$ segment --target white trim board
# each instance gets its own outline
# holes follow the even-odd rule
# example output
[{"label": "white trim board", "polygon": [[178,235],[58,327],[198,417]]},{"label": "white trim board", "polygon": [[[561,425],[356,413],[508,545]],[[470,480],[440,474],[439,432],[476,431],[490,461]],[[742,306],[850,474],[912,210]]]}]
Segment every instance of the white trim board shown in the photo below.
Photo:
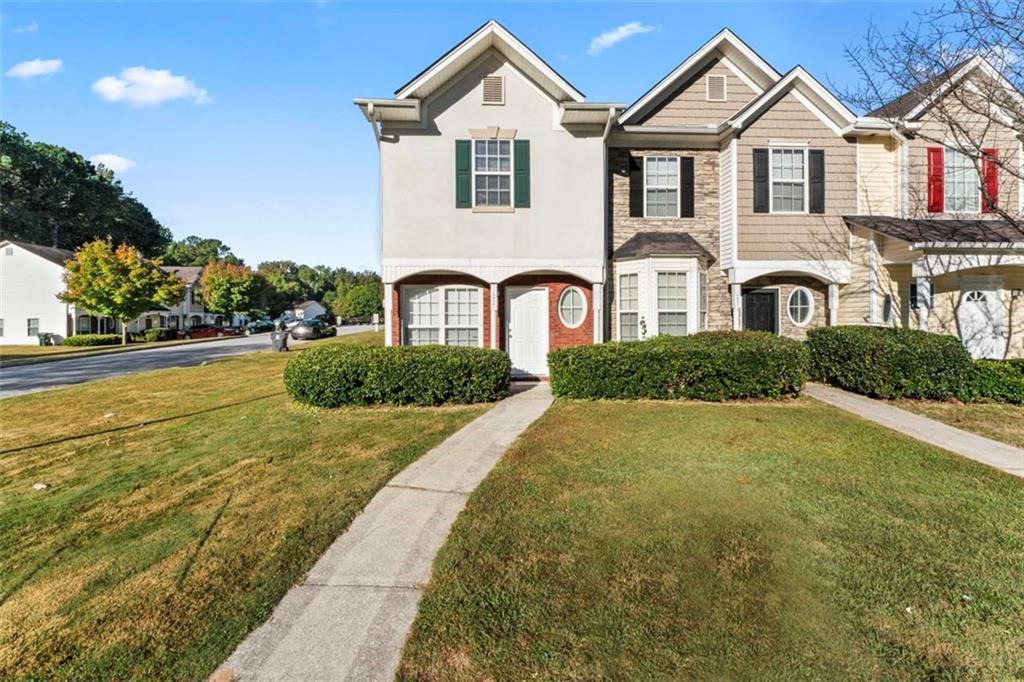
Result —
[{"label": "white trim board", "polygon": [[516,275],[545,272],[569,274],[580,278],[591,283],[603,283],[605,276],[605,261],[601,259],[477,259],[384,258],[382,262],[382,276],[384,283],[393,282],[419,274],[455,274],[472,276],[489,283],[500,283]]},{"label": "white trim board", "polygon": [[761,276],[774,275],[783,276],[788,275],[803,275],[810,276],[828,283],[846,284],[851,281],[851,265],[849,261],[843,260],[766,260],[762,261],[742,260],[737,260],[730,271],[729,284],[741,284]]}]

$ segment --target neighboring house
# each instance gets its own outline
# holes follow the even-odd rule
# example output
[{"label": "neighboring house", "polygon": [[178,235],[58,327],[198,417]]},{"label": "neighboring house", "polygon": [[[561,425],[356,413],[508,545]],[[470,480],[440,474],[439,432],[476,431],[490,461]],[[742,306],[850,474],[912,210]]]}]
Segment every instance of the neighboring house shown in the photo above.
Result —
[{"label": "neighboring house", "polygon": [[302,320],[307,319],[312,319],[327,314],[327,308],[317,301],[305,301],[303,302],[295,303],[289,312],[294,319]]},{"label": "neighboring house", "polygon": [[18,241],[0,240],[0,345],[37,344],[40,332],[54,334],[59,339],[73,334],[74,307],[61,301],[56,297],[65,289],[62,278],[65,261],[73,257],[73,252]]},{"label": "neighboring house", "polygon": [[[0,240],[0,345],[37,344],[39,333],[51,333],[59,341],[68,336],[89,333],[120,333],[121,325],[115,320],[98,316],[60,301],[57,296],[64,290],[63,278],[64,263],[74,257],[74,252],[24,242]],[[223,325],[226,317],[205,311],[198,291],[202,267],[161,266],[163,270],[173,273],[185,284],[185,293],[181,302],[169,307],[147,312],[128,325],[129,332],[139,332],[153,327],[186,328],[200,324]],[[237,325],[243,322],[237,316],[232,322]]]},{"label": "neighboring house", "polygon": [[[387,344],[470,344],[507,350],[517,374],[545,375],[548,350],[569,345],[719,329],[759,329],[801,338],[813,326],[842,324],[902,324],[959,334],[975,356],[1024,355],[1024,334],[1013,308],[1024,305],[1024,241],[982,206],[956,152],[942,156],[914,137],[928,121],[928,97],[902,99],[904,125],[892,126],[877,116],[857,116],[800,66],[782,74],[727,29],[718,33],[630,106],[586,102],[582,94],[507,30],[492,20],[449,51],[387,99],[355,99],[373,128],[380,150],[382,263]],[[1014,177],[1000,177],[987,165],[984,172],[1004,204],[1019,212],[1024,193]],[[1015,159],[1022,142],[1008,129],[992,132],[991,153]],[[987,64],[974,59],[949,78],[969,77]],[[918,211],[912,197],[931,193],[933,201]],[[945,193],[935,185],[944,173]]]}]

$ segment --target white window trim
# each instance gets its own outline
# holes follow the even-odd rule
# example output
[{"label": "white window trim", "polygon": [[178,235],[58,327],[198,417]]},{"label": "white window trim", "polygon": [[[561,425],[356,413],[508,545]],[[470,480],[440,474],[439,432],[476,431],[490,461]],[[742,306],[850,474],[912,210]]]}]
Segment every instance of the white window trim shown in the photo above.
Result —
[{"label": "white window trim", "polygon": [[[679,156],[652,155],[650,156],[644,156],[643,174],[643,213],[645,219],[660,220],[668,220],[681,218],[681,199],[680,184],[681,184]],[[650,216],[648,212],[647,199],[648,195],[647,172],[648,160],[653,160],[656,159],[663,159],[674,160],[676,164],[677,185],[676,186],[676,212],[674,216]],[[651,189],[673,189],[667,185],[665,186],[655,186]]]},{"label": "white window trim", "polygon": [[[619,276],[625,274],[637,274],[637,309],[640,339],[651,338],[659,334],[658,326],[657,273],[685,272],[687,276],[687,335],[700,332],[700,314],[693,314],[694,304],[700,300],[700,265],[697,258],[648,257],[648,258],[617,262],[613,264],[614,281],[618,287]],[[615,289],[616,319],[614,340],[621,340],[620,328],[622,311],[619,305],[618,288]],[[644,324],[647,329],[646,337],[642,332]]]},{"label": "white window trim", "polygon": [[[958,149],[953,144],[944,145],[943,154],[943,213],[952,213],[964,215],[981,215],[984,198],[984,193],[982,185],[984,178],[978,173],[977,194],[977,206],[976,210],[949,210],[947,206],[947,202],[946,188],[949,184],[947,179],[949,153],[954,152],[963,156],[970,160],[970,155]],[[973,163],[969,163],[969,171],[974,173],[975,169]]]},{"label": "white window trim", "polygon": [[[809,164],[808,149],[799,144],[789,145],[777,144],[769,147],[769,213],[777,215],[809,215]],[[803,211],[775,211],[774,206],[774,188],[775,180],[773,176],[773,166],[772,159],[775,151],[801,151],[803,158],[804,177],[802,182],[803,186]],[[790,182],[792,181],[779,180],[779,182]]]},{"label": "white window trim", "polygon": [[[691,334],[689,321],[691,316],[690,305],[691,279],[687,270],[670,270],[663,268],[659,268],[655,271],[652,284],[654,288],[653,294],[653,298],[656,320],[655,326],[660,334],[660,313],[683,313],[686,315],[687,335]],[[660,305],[658,288],[659,284],[658,280],[661,274],[680,274],[684,276],[686,284],[685,304],[685,308],[668,308],[662,309]]]},{"label": "white window trim", "polygon": [[[787,297],[786,305],[785,306],[788,318],[796,327],[806,327],[813,321],[815,310],[815,302],[813,293],[809,288],[802,286],[797,286],[792,289]],[[791,303],[793,296],[799,291],[803,291],[807,294],[810,305],[807,318],[804,322],[799,322],[793,318],[791,310]]]},{"label": "white window trim", "polygon": [[[728,77],[724,74],[706,74],[705,79],[706,91],[705,93],[707,102],[728,102]],[[723,93],[723,98],[712,98],[710,94],[710,77],[722,78],[723,87],[722,89]]]},{"label": "white window trim", "polygon": [[[640,278],[638,272],[626,271],[619,271],[617,268],[614,276],[616,301],[616,320],[614,340],[622,340],[622,314],[636,314],[638,318],[637,340],[643,338],[640,333],[639,323],[640,317]],[[637,289],[636,308],[627,309],[623,309],[620,303],[621,299],[619,295],[621,288],[621,275],[637,275]]]},{"label": "white window trim", "polygon": [[[556,308],[560,322],[567,328],[572,329],[577,329],[586,321],[588,304],[587,298],[584,292],[580,287],[573,285],[565,288],[559,295]],[[579,322],[574,325],[568,323],[562,314],[562,303],[565,297],[571,291],[575,291],[579,293],[582,303],[582,314]]]},{"label": "white window trim", "polygon": [[[451,285],[400,285],[401,325],[400,337],[401,345],[408,345],[409,341],[407,332],[410,327],[409,322],[410,313],[408,291],[419,290],[437,290],[439,298],[439,319],[437,325],[413,325],[412,328],[419,329],[438,329],[438,345],[447,345],[445,331],[449,328],[446,324],[445,305],[445,291],[452,289],[476,289],[478,298],[478,340],[477,347],[485,347],[483,323],[484,311],[483,288],[479,286],[470,284],[453,284]],[[451,329],[463,329],[468,327],[460,325],[451,325]]]},{"label": "white window trim", "polygon": [[515,145],[513,139],[495,139],[499,142],[506,141],[509,145],[509,171],[505,172],[499,171],[479,171],[480,174],[489,175],[507,175],[509,179],[509,205],[479,205],[476,201],[476,178],[478,174],[476,166],[476,157],[475,149],[477,141],[490,141],[490,138],[472,138],[471,142],[472,164],[471,183],[472,205],[473,209],[485,212],[489,211],[496,212],[511,212],[515,207],[514,165]]}]

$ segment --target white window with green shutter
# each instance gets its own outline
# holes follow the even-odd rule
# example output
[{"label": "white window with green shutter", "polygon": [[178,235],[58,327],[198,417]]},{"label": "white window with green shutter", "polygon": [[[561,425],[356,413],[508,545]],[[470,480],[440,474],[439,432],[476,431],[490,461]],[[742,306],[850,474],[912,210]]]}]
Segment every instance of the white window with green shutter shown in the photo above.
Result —
[{"label": "white window with green shutter", "polygon": [[529,208],[531,200],[530,173],[530,144],[528,140],[488,138],[489,139],[456,140],[455,153],[455,194],[456,208],[470,208],[481,211],[511,211],[518,208]]},{"label": "white window with green shutter", "polygon": [[510,207],[512,203],[512,147],[511,140],[474,140],[474,207]]}]

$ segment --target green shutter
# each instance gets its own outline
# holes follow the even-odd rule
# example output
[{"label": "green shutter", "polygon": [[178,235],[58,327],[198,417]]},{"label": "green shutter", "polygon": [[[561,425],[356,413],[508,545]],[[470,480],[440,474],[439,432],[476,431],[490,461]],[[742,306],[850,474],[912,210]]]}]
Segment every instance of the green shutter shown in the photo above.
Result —
[{"label": "green shutter", "polygon": [[514,145],[514,207],[519,208],[530,208],[530,144],[528,140],[515,140]]},{"label": "green shutter", "polygon": [[455,188],[456,208],[472,208],[471,176],[471,140],[456,140]]}]

